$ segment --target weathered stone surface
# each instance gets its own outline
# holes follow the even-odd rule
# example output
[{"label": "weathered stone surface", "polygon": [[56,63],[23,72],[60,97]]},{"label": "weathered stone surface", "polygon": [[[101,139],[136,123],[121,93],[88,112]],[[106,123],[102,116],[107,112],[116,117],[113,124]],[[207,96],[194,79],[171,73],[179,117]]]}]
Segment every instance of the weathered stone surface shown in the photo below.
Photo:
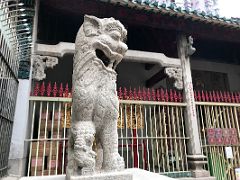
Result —
[{"label": "weathered stone surface", "polygon": [[[73,67],[73,98],[72,121],[72,126],[69,139],[69,151],[67,173],[67,179],[72,176],[93,174],[96,166],[100,172],[123,170],[124,168],[124,160],[118,153],[118,143],[117,124],[119,104],[116,89],[116,75],[115,69],[117,65],[122,59],[127,50],[127,46],[123,41],[126,37],[127,31],[121,23],[112,18],[108,18],[100,19],[93,16],[85,16],[83,25],[81,27],[77,35],[75,45],[75,53]],[[98,158],[99,161],[95,162],[96,153],[92,150],[94,138],[95,140],[97,149],[97,156],[103,158]]]},{"label": "weathered stone surface", "polygon": [[[126,169],[122,171],[118,172],[107,172],[99,174],[95,174],[90,176],[71,176],[72,180],[176,180],[178,179],[168,177],[144,170],[135,168],[131,168],[133,169]],[[24,177],[19,180],[65,180],[66,175],[56,175],[54,176],[48,176],[28,177]]]},{"label": "weathered stone surface", "polygon": [[48,68],[52,68],[56,65],[58,64],[58,59],[57,57],[45,56],[38,55],[34,55],[33,58],[33,79],[37,80],[38,81],[42,80],[46,78],[45,69]]},{"label": "weathered stone surface", "polygon": [[183,81],[182,72],[182,68],[176,67],[166,67],[165,70],[165,72],[169,78],[173,78],[175,80],[174,85],[176,88],[181,90],[182,88],[183,90]]},{"label": "weathered stone surface", "polygon": [[93,174],[95,175],[83,176],[74,176],[70,177],[70,180],[133,180],[133,175],[131,173],[127,173],[122,171],[118,172],[102,173]]}]

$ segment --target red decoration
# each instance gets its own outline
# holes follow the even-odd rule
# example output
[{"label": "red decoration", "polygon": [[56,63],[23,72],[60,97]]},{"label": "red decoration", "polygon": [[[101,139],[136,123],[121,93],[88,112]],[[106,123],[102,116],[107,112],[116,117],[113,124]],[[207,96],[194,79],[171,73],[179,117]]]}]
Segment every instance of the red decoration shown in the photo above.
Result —
[{"label": "red decoration", "polygon": [[128,99],[131,100],[133,100],[133,93],[131,87],[130,87],[129,91],[129,95]]},{"label": "red decoration", "polygon": [[158,88],[157,91],[157,101],[161,101],[160,92]]},{"label": "red decoration", "polygon": [[197,91],[197,97],[198,101],[202,101],[200,91]]},{"label": "red decoration", "polygon": [[165,99],[167,103],[169,101],[169,97],[167,89],[165,91]]},{"label": "red decoration", "polygon": [[34,90],[34,96],[38,96],[40,88],[39,85],[39,83],[37,82],[35,87]]},{"label": "red decoration", "polygon": [[220,96],[218,91],[216,92],[217,102],[220,102],[221,101]]},{"label": "red decoration", "polygon": [[128,96],[127,92],[128,94],[127,89],[128,88],[124,87],[124,93],[123,91],[124,98],[123,96],[124,100],[127,100],[128,98]]},{"label": "red decoration", "polygon": [[213,128],[206,128],[207,136],[210,137],[214,137],[215,135],[215,129]]},{"label": "red decoration", "polygon": [[118,95],[119,99],[123,99],[122,89],[123,88],[119,87]]},{"label": "red decoration", "polygon": [[147,90],[147,95],[148,101],[151,101],[151,93],[149,87]]},{"label": "red decoration", "polygon": [[228,102],[227,98],[227,94],[224,90],[223,98],[224,98],[223,102]]},{"label": "red decoration", "polygon": [[56,97],[58,89],[57,90],[57,85],[55,81],[53,89],[53,96]]},{"label": "red decoration", "polygon": [[213,91],[213,101],[216,102],[217,102],[217,97],[215,93],[215,91]]},{"label": "red decoration", "polygon": [[45,83],[43,81],[40,89],[40,95],[43,96],[44,96],[45,92]]},{"label": "red decoration", "polygon": [[134,100],[138,100],[138,97],[136,88],[134,88],[133,94]]},{"label": "red decoration", "polygon": [[205,96],[207,103],[209,100],[209,96],[207,90],[206,92],[206,96]]},{"label": "red decoration", "polygon": [[239,142],[238,137],[232,137],[231,140],[231,144],[234,145],[238,145]]},{"label": "red decoration", "polygon": [[235,102],[235,98],[233,92],[231,94],[231,99],[234,104]]},{"label": "red decoration", "polygon": [[61,82],[59,90],[59,97],[63,97],[63,84]]},{"label": "red decoration", "polygon": [[181,92],[178,93],[179,97],[178,95],[179,99],[179,102],[183,102],[183,100]]},{"label": "red decoration", "polygon": [[213,100],[212,92],[210,90],[209,95],[209,99],[211,103]]},{"label": "red decoration", "polygon": [[231,138],[229,137],[224,137],[223,140],[223,144],[226,145],[230,145],[231,143]]},{"label": "red decoration", "polygon": [[138,93],[138,99],[140,100],[144,99],[142,97],[142,92],[139,86]]},{"label": "red decoration", "polygon": [[143,98],[143,100],[146,101],[147,100],[147,96],[146,91],[143,87],[143,94],[142,92]]},{"label": "red decoration", "polygon": [[222,145],[224,141],[225,140],[221,137],[216,137],[216,144],[218,145]]},{"label": "red decoration", "polygon": [[205,95],[203,90],[202,92],[202,100],[205,101],[206,101]]},{"label": "red decoration", "polygon": [[174,102],[178,102],[178,98],[176,90],[174,90]]},{"label": "red decoration", "polygon": [[52,89],[51,84],[51,82],[49,82],[47,86],[47,96],[50,97]]},{"label": "red decoration", "polygon": [[69,91],[68,84],[67,82],[64,93],[64,97],[68,97],[69,95]]},{"label": "red decoration", "polygon": [[156,94],[154,89],[152,87],[152,100],[155,101],[156,101]]},{"label": "red decoration", "polygon": [[164,96],[165,98],[164,91],[161,87],[161,94],[160,92],[161,96],[161,101],[163,101],[164,103],[165,99]]},{"label": "red decoration", "polygon": [[224,102],[224,97],[221,91],[220,92],[220,96],[221,102]]},{"label": "red decoration", "polygon": [[171,88],[170,90],[170,102],[174,102],[174,98],[173,93]]},{"label": "red decoration", "polygon": [[216,138],[214,137],[207,137],[207,143],[210,145],[215,145],[216,143]]},{"label": "red decoration", "polygon": [[231,102],[231,97],[229,92],[227,92],[227,102]]}]

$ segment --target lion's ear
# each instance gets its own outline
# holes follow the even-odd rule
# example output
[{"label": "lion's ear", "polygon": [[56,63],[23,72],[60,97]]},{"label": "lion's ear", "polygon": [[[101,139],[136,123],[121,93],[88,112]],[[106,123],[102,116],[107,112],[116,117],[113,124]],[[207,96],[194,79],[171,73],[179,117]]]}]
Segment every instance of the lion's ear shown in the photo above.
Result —
[{"label": "lion's ear", "polygon": [[100,20],[97,17],[86,15],[84,17],[83,30],[86,36],[95,36],[100,34],[101,24]]}]

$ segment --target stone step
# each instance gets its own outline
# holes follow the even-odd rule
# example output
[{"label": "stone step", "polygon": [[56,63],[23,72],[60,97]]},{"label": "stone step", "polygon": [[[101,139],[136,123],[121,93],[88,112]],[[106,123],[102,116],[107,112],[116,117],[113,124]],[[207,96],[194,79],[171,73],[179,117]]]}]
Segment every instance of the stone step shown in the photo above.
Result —
[{"label": "stone step", "polygon": [[19,180],[21,178],[19,177],[11,176],[7,176],[5,177],[4,177],[0,180]]},{"label": "stone step", "polygon": [[216,180],[216,178],[214,177],[207,177],[195,178],[192,177],[188,178],[179,178],[179,180]]}]

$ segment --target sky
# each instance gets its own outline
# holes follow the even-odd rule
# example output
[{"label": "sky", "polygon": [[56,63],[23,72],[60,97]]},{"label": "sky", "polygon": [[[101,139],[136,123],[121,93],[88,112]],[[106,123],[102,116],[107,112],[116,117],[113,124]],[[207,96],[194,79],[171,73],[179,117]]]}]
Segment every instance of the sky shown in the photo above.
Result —
[{"label": "sky", "polygon": [[240,19],[240,0],[218,0],[218,2],[219,12],[220,16],[224,16],[229,18],[232,17],[239,17]]}]

